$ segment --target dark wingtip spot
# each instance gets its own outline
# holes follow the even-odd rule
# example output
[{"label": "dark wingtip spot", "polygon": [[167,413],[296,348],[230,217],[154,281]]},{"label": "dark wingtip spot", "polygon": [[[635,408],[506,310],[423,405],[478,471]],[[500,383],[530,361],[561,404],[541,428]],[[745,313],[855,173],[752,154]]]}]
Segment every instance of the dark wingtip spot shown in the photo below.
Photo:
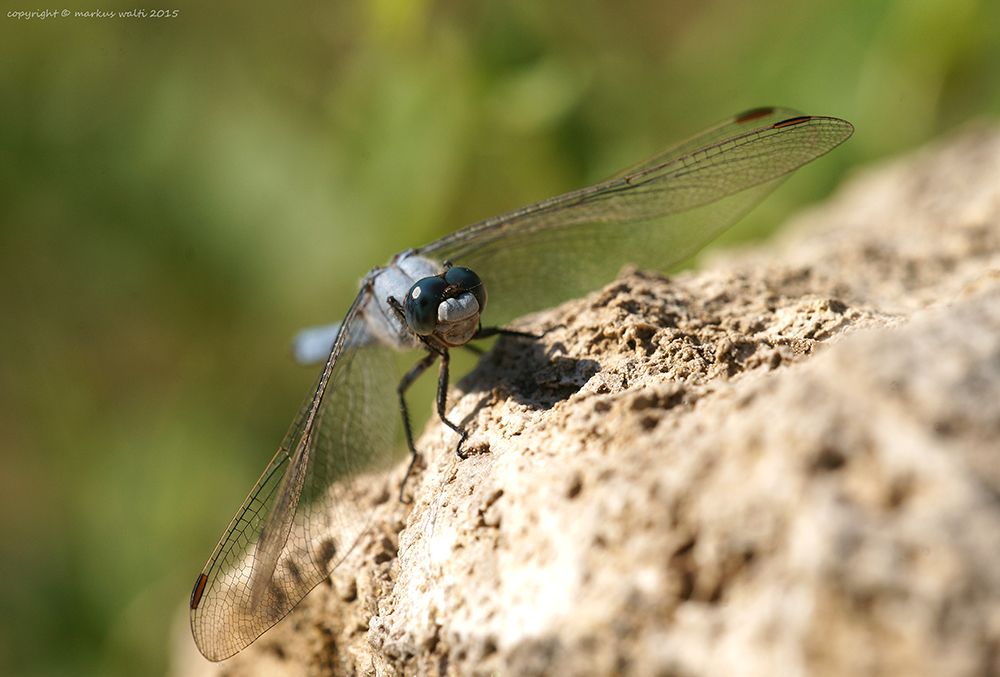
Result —
[{"label": "dark wingtip spot", "polygon": [[810,116],[800,116],[792,118],[776,123],[772,128],[777,129],[788,127],[807,122],[813,118]]},{"label": "dark wingtip spot", "polygon": [[203,573],[198,576],[198,578],[192,591],[190,603],[190,609],[192,610],[196,609],[202,597],[207,580],[207,576]]},{"label": "dark wingtip spot", "polygon": [[757,108],[746,111],[736,117],[736,123],[743,123],[767,116],[773,113],[775,109],[772,107],[763,107],[761,108]]}]

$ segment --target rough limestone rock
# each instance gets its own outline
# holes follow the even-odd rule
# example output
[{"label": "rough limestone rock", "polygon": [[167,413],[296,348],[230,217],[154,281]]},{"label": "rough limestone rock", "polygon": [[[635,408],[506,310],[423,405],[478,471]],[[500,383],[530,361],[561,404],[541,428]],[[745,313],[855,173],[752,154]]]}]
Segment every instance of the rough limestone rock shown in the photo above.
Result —
[{"label": "rough limestone rock", "polygon": [[434,420],[418,445],[427,460],[406,506],[389,489],[377,497],[375,527],[343,564],[282,623],[220,669],[201,660],[180,659],[188,674],[275,675],[754,675],[1000,675],[1000,130],[976,126],[910,158],[859,175],[829,204],[799,220],[785,245],[716,261],[711,270],[665,278],[632,271],[596,294],[526,319],[517,328],[545,335],[538,341],[502,338],[451,394],[451,418],[466,427],[473,456],[461,462],[452,454],[457,437]]}]

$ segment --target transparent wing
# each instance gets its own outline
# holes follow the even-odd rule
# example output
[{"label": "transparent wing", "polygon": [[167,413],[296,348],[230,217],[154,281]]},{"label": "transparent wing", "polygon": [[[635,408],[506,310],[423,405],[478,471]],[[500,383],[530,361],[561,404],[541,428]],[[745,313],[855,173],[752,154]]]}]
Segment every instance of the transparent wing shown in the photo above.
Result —
[{"label": "transparent wing", "polygon": [[787,109],[758,109],[733,118],[622,172],[607,181],[503,214],[463,229],[417,250],[421,256],[469,267],[481,275],[490,296],[484,323],[499,326],[518,316],[582,295],[614,279],[625,263],[664,271],[689,257],[732,224],[770,193],[787,174],[838,146],[854,132],[847,121],[825,117],[806,117]]},{"label": "transparent wing", "polygon": [[316,384],[314,393],[302,406],[280,448],[228,528],[196,583],[191,602],[191,626],[197,646],[208,659],[220,661],[240,651],[281,619],[338,564],[367,529],[372,509],[363,498],[364,492],[395,459],[400,421],[395,392],[398,380],[394,349],[371,342],[364,326],[366,309],[373,300],[367,286],[357,297],[343,324],[348,329],[341,333]]}]

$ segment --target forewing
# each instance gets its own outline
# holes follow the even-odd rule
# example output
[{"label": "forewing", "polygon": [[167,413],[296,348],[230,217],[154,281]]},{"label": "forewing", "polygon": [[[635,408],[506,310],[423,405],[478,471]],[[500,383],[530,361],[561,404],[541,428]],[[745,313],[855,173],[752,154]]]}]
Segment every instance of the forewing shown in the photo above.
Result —
[{"label": "forewing", "polygon": [[483,279],[491,299],[483,322],[500,326],[513,318],[582,295],[612,280],[626,263],[662,271],[686,259],[755,206],[792,171],[836,147],[853,133],[852,125],[836,118],[798,116],[788,109],[763,109],[743,114],[692,139],[659,154],[602,183],[546,200],[475,224],[417,250],[420,255],[473,268]]},{"label": "forewing", "polygon": [[327,362],[316,383],[313,395],[303,404],[279,450],[233,520],[199,578],[191,599],[191,627],[197,646],[208,659],[220,661],[238,652],[279,621],[343,559],[370,525],[371,506],[364,493],[394,461],[400,422],[395,393],[398,377],[393,349],[371,341],[364,325],[368,304],[374,302],[366,287],[353,304]]},{"label": "forewing", "polygon": [[792,109],[771,107],[750,110],[732,117],[698,133],[685,141],[680,142],[613,175],[608,180],[623,178],[663,164],[749,132],[764,128],[786,120],[802,117],[802,113]]}]

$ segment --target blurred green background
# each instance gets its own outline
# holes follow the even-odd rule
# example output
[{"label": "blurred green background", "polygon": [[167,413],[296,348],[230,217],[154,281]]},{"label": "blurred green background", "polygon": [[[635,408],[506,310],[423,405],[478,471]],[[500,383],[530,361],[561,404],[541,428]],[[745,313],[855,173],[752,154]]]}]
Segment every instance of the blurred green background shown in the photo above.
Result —
[{"label": "blurred green background", "polygon": [[[185,607],[191,585],[237,507],[271,457],[316,374],[293,364],[287,350],[290,336],[303,326],[341,319],[363,273],[405,247],[420,245],[481,218],[596,181],[731,114],[759,105],[784,105],[853,121],[858,132],[844,147],[802,170],[726,238],[762,237],[793,211],[828,194],[852,167],[912,148],[973,118],[1000,115],[1000,4],[993,0],[774,0],[470,1],[388,0],[257,4],[183,1],[161,8],[178,11],[175,18],[0,18],[0,557],[0,672],[15,675],[163,675],[173,647],[188,641]],[[130,11],[132,3],[66,4],[68,10]],[[38,10],[12,0],[4,12]],[[430,401],[415,404],[418,414],[430,413]]]}]

